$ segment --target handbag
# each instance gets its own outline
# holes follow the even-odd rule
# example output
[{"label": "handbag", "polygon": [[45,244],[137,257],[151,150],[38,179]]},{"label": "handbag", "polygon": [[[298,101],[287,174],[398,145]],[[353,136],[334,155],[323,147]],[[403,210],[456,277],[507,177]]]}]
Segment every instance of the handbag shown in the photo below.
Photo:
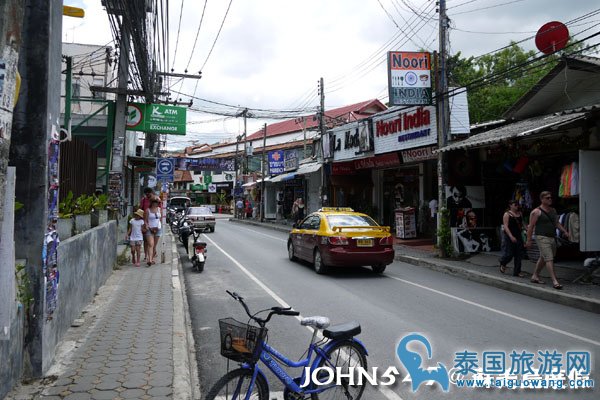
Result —
[{"label": "handbag", "polygon": [[152,227],[154,228],[150,228],[150,232],[153,234],[157,234],[159,230],[159,228],[157,227]]}]

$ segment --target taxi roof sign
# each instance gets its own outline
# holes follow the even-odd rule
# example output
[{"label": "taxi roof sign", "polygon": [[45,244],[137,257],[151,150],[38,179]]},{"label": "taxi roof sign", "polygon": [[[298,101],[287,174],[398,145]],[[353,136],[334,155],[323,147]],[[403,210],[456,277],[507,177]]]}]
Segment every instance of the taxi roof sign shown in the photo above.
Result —
[{"label": "taxi roof sign", "polygon": [[348,207],[323,207],[317,211],[322,212],[354,212],[354,210],[352,208]]},{"label": "taxi roof sign", "polygon": [[66,16],[79,18],[83,18],[85,16],[85,12],[84,9],[76,7],[68,6],[63,6],[63,15]]}]

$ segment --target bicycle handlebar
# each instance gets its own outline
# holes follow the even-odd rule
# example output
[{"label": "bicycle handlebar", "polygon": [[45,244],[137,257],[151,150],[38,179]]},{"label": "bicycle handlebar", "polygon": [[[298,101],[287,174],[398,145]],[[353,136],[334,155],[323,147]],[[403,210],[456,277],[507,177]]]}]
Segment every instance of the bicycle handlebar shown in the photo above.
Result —
[{"label": "bicycle handlebar", "polygon": [[252,314],[241,296],[235,292],[233,292],[226,290],[227,293],[237,301],[241,303],[245,310],[248,316],[255,321],[263,328],[273,315],[297,316],[301,314],[290,307],[282,308],[284,307],[272,307],[267,317],[263,319]]}]

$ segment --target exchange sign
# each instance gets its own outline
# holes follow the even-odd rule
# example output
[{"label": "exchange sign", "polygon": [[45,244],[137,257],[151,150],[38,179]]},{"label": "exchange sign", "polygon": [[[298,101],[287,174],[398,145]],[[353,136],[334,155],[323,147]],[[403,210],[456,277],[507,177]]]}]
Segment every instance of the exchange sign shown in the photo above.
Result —
[{"label": "exchange sign", "polygon": [[127,113],[126,128],[130,130],[140,131],[152,133],[181,135],[185,135],[186,131],[186,108],[173,106],[153,104],[135,103],[128,103]]},{"label": "exchange sign", "polygon": [[390,105],[429,105],[432,103],[431,80],[431,55],[427,52],[388,52],[388,82]]}]

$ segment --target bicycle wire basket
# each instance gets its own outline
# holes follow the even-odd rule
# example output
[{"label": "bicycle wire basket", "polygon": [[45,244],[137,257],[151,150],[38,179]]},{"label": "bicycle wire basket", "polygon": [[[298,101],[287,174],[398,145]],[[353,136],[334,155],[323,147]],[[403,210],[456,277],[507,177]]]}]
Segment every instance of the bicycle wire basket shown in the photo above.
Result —
[{"label": "bicycle wire basket", "polygon": [[232,318],[219,319],[221,346],[221,355],[226,358],[239,362],[255,362],[259,359],[262,348],[261,344],[267,333],[267,328],[262,328],[237,321]]}]

